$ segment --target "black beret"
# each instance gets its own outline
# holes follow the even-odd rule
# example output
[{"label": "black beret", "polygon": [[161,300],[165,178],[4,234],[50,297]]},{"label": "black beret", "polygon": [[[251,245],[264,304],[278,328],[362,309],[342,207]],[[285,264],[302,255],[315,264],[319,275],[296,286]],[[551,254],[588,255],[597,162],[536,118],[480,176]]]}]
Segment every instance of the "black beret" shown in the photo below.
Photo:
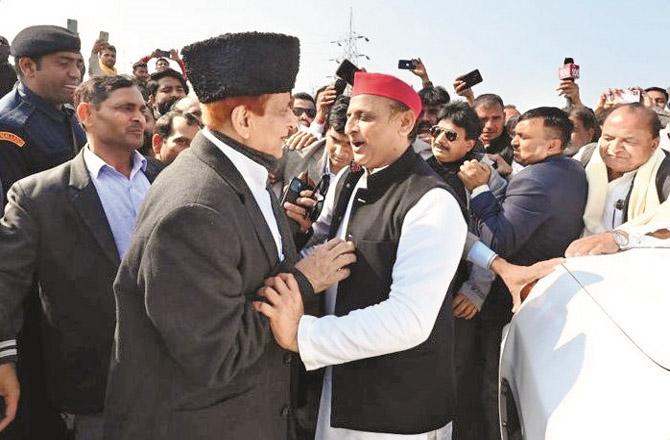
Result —
[{"label": "black beret", "polygon": [[298,38],[282,34],[270,33],[249,32],[247,33],[231,33],[194,43],[183,48],[182,52],[188,78],[192,84],[198,98],[203,104],[234,96],[256,96],[269,93],[289,92],[293,89],[298,71],[300,51]]},{"label": "black beret", "polygon": [[81,47],[81,43],[79,37],[67,29],[61,27],[50,25],[39,25],[25,28],[17,34],[11,44],[11,55],[16,58],[21,57],[37,57],[60,51],[79,52]]}]

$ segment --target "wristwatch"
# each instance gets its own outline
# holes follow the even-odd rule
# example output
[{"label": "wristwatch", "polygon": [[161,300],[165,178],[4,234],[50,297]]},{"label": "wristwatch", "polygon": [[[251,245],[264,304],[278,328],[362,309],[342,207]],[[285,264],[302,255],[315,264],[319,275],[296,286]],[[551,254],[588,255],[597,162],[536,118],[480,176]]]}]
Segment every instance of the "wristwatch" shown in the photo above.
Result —
[{"label": "wristwatch", "polygon": [[612,230],[614,240],[620,251],[624,249],[628,246],[629,242],[629,237],[627,233],[623,231],[614,229],[616,230]]}]

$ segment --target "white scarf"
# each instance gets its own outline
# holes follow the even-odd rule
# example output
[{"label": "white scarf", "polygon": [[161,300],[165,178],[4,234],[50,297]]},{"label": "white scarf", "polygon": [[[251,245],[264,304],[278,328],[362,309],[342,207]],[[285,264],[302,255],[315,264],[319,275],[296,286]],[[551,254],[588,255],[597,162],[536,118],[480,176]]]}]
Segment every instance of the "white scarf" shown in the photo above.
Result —
[{"label": "white scarf", "polygon": [[[624,225],[643,225],[655,222],[665,222],[670,221],[670,204],[668,200],[661,204],[658,195],[656,184],[656,175],[665,155],[660,148],[656,148],[649,160],[639,167],[634,178],[632,190],[629,201],[627,214],[628,222]],[[585,169],[588,183],[588,198],[583,218],[585,226],[584,236],[605,232],[601,222],[607,196],[608,175],[606,166],[600,154],[600,141],[591,159]]]}]

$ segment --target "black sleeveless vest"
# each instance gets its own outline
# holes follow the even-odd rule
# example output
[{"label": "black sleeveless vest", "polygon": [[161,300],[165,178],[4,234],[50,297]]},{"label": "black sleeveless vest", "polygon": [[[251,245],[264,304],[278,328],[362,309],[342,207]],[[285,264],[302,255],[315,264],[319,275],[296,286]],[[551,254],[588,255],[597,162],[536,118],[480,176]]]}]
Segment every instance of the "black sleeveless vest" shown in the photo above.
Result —
[{"label": "black sleeveless vest", "polygon": [[[332,381],[331,426],[363,431],[414,434],[428,432],[446,425],[452,418],[454,412],[453,353],[453,320],[451,312],[451,296],[447,295],[428,339],[418,346],[405,351],[334,366]],[[357,261],[351,268],[351,277],[339,283],[334,314],[338,316],[379,303],[389,298],[393,267],[405,215],[425,193],[434,188],[450,189],[410,147],[395,163],[368,177],[368,188],[357,190],[346,233],[356,244]],[[329,236],[334,237],[341,223],[355,185],[362,175],[363,170],[347,170],[336,187],[335,204]],[[444,285],[445,293],[449,286]]]}]

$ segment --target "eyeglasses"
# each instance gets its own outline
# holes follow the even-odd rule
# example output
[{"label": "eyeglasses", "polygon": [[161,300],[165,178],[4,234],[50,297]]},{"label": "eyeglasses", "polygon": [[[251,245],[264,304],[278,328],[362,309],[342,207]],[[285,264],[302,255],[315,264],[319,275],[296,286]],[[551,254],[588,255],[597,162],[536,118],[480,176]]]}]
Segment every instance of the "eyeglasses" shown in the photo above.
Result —
[{"label": "eyeglasses", "polygon": [[440,135],[444,133],[447,140],[453,142],[458,139],[458,133],[452,130],[449,130],[436,125],[430,128],[430,135],[436,140]]},{"label": "eyeglasses", "polygon": [[314,118],[316,114],[316,110],[312,108],[307,108],[293,107],[293,112],[296,117],[300,117],[303,113],[306,113],[309,118]]}]

